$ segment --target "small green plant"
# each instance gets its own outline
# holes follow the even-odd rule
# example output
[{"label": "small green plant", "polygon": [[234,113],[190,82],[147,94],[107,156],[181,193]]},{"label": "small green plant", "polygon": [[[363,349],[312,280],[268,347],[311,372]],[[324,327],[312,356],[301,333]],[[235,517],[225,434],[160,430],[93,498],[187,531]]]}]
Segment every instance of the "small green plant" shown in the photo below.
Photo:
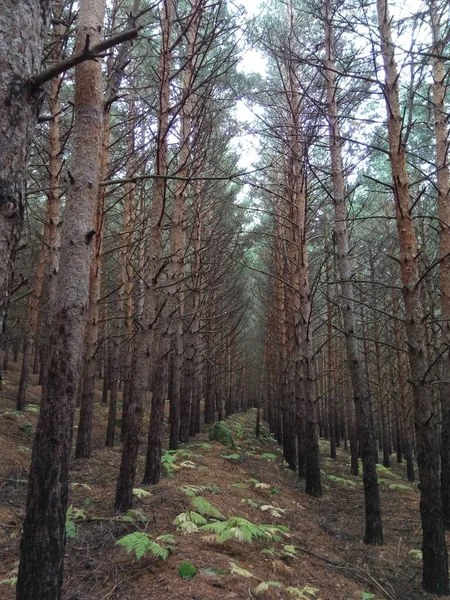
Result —
[{"label": "small green plant", "polygon": [[190,461],[185,461],[181,463],[181,465],[176,464],[176,461],[180,458],[187,458],[195,456],[192,452],[182,449],[177,450],[163,450],[161,459],[161,463],[166,472],[168,478],[172,478],[176,470],[180,470],[180,467],[189,468],[195,468],[195,464]]},{"label": "small green plant", "polygon": [[200,486],[192,485],[188,485],[180,486],[180,491],[190,497],[195,496],[200,492],[210,492],[214,494],[221,494],[222,490],[215,483],[210,485]]},{"label": "small green plant", "polygon": [[263,593],[274,587],[277,588],[283,588],[284,586],[280,582],[274,581],[264,581],[266,582],[262,582],[255,588],[254,589],[254,593],[258,594]]},{"label": "small green plant", "polygon": [[245,436],[245,432],[243,427],[241,423],[236,423],[234,426],[234,431],[235,435],[239,438],[243,438]]},{"label": "small green plant", "polygon": [[375,599],[375,594],[363,591],[362,593],[361,591],[361,600],[371,600]]},{"label": "small green plant", "polygon": [[400,476],[392,472],[392,470],[380,464],[377,464],[376,467],[377,472],[385,476],[392,477],[400,480]]},{"label": "small green plant", "polygon": [[405,491],[411,491],[411,487],[405,484],[390,484],[388,487],[388,489],[392,490]]},{"label": "small green plant", "polygon": [[261,455],[261,459],[262,458],[270,460],[274,460],[278,457],[274,454],[270,453],[264,453]]},{"label": "small green plant", "polygon": [[183,534],[195,533],[195,532],[199,531],[199,527],[207,524],[207,519],[198,513],[194,511],[186,511],[188,512],[181,513],[174,519],[173,524],[177,526],[177,531]]},{"label": "small green plant", "polygon": [[40,408],[38,405],[34,404],[28,404],[28,405],[25,410],[27,411],[25,412],[35,413],[39,413],[40,409]]},{"label": "small green plant", "polygon": [[139,521],[143,522],[147,521],[147,517],[140,511],[136,509],[129,509],[124,515],[119,518],[123,522],[139,522]]},{"label": "small green plant", "polygon": [[192,498],[192,502],[195,508],[198,513],[206,517],[213,517],[218,519],[222,519],[224,518],[222,514],[218,508],[214,506],[202,497],[200,496],[196,496]]},{"label": "small green plant", "polygon": [[184,579],[190,579],[194,577],[196,575],[197,571],[196,567],[190,562],[182,562],[178,567],[178,572],[180,576]]},{"label": "small green plant", "polygon": [[76,519],[86,519],[87,517],[86,513],[80,509],[74,509],[72,505],[67,508],[66,515],[66,522],[65,524],[66,538],[72,539],[78,537],[78,531],[75,522]]},{"label": "small green plant", "polygon": [[236,447],[233,437],[232,432],[227,427],[223,421],[218,421],[211,427],[210,432],[210,440],[217,441],[223,445],[233,449]]},{"label": "small green plant", "polygon": [[418,549],[412,549],[407,553],[417,560],[422,560],[423,556],[422,555],[422,551]]},{"label": "small green plant", "polygon": [[22,431],[23,431],[28,434],[32,432],[33,427],[31,423],[24,423],[21,427]]},{"label": "small green plant", "polygon": [[355,487],[357,486],[357,483],[354,481],[336,476],[332,475],[327,475],[327,477],[330,481],[341,484],[346,486]]},{"label": "small green plant", "polygon": [[233,517],[224,521],[214,521],[201,526],[199,530],[203,532],[207,532],[206,540],[221,544],[234,539],[251,543],[256,540],[269,540],[279,542],[283,536],[288,535],[289,531],[287,527],[279,525],[256,524],[246,519],[239,517]]},{"label": "small green plant", "polygon": [[231,484],[232,487],[244,489],[248,489],[249,486],[248,485],[244,483],[239,482],[237,483]]},{"label": "small green plant", "polygon": [[239,462],[241,458],[241,455],[239,454],[231,454],[227,455],[220,455],[221,457],[232,462]]},{"label": "small green plant", "polygon": [[241,502],[242,503],[252,506],[253,508],[257,508],[264,512],[269,512],[272,516],[277,518],[282,516],[282,514],[286,512],[286,510],[275,506],[269,505],[255,501],[251,499],[242,499]]},{"label": "small green plant", "polygon": [[269,484],[263,483],[255,479],[252,478],[247,480],[250,484],[251,482],[255,488],[260,489],[266,489],[270,490],[271,486]]},{"label": "small green plant", "polygon": [[153,555],[156,558],[166,560],[174,548],[175,539],[173,535],[169,534],[165,534],[157,537],[155,542],[149,534],[141,532],[134,532],[123,537],[116,541],[116,545],[123,547],[128,553],[134,553],[137,559],[139,560],[145,555],[149,553]]},{"label": "small green plant", "polygon": [[143,489],[139,488],[135,488],[132,490],[132,494],[138,498],[139,499],[140,499],[151,496],[151,493]]},{"label": "small green plant", "polygon": [[252,573],[233,562],[231,562],[230,565],[230,574],[232,574],[247,578],[251,578],[255,576]]},{"label": "small green plant", "polygon": [[273,495],[280,495],[280,493],[281,493],[279,489],[275,487],[271,487],[269,490],[269,492]]},{"label": "small green plant", "polygon": [[14,576],[7,578],[0,581],[0,584],[9,585],[16,585],[17,581],[17,576]]},{"label": "small green plant", "polygon": [[211,444],[207,442],[204,442],[199,444],[199,447],[205,450],[210,450],[212,449],[212,445]]}]

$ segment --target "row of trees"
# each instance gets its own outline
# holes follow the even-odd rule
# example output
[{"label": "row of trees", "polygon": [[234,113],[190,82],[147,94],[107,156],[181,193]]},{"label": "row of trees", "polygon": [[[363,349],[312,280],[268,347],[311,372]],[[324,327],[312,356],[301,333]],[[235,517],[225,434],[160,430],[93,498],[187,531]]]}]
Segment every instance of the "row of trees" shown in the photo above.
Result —
[{"label": "row of trees", "polygon": [[[272,430],[283,444],[285,460],[305,478],[307,493],[321,496],[318,439],[318,429],[330,439],[330,455],[334,458],[337,438],[349,439],[353,474],[358,474],[358,455],[362,459],[366,523],[364,539],[367,544],[383,544],[382,519],[377,477],[377,439],[382,450],[384,465],[389,467],[394,438],[399,461],[405,453],[410,480],[414,478],[413,449],[420,479],[423,538],[423,586],[428,592],[448,594],[448,569],[444,530],[448,519],[448,457],[447,390],[448,366],[447,311],[449,249],[447,245],[449,200],[447,112],[445,106],[448,75],[444,60],[447,35],[444,3],[428,2],[422,11],[402,20],[400,36],[394,26],[385,0],[375,4],[343,2],[305,3],[291,1],[275,8],[257,24],[255,40],[268,59],[268,79],[254,97],[266,107],[260,130],[265,175],[256,182],[266,238],[260,254],[267,273],[264,295],[267,303],[264,348],[265,403]],[[355,28],[370,44],[370,54],[354,35]],[[397,68],[396,55],[400,54],[401,68]],[[383,110],[387,126],[381,125]]]},{"label": "row of trees", "polygon": [[[287,465],[305,479],[305,492],[320,497],[319,434],[329,438],[331,458],[341,440],[349,442],[352,474],[358,474],[358,458],[362,460],[365,503],[365,543],[384,543],[377,476],[378,446],[388,467],[393,447],[413,480],[417,459],[423,530],[423,587],[439,595],[449,592],[444,527],[450,523],[450,385],[447,380],[450,297],[449,187],[446,97],[447,89],[445,2],[432,0],[395,26],[385,0],[370,3],[345,0],[269,2],[263,14],[248,25],[249,40],[267,60],[267,76],[244,76],[237,68],[242,48],[242,13],[222,0],[164,0],[152,3],[93,0],[53,4],[51,19],[48,2],[27,1],[21,13],[6,4],[0,24],[0,55],[2,103],[0,174],[1,187],[0,278],[4,364],[12,347],[23,362],[16,409],[23,410],[30,371],[38,373],[43,392],[33,452],[17,589],[18,599],[59,598],[62,581],[69,464],[76,405],[80,406],[75,458],[90,458],[96,379],[103,379],[103,399],[109,410],[105,444],[117,444],[116,427],[120,416],[121,460],[114,507],[121,512],[130,509],[145,409],[150,411],[144,484],[159,481],[165,400],[169,400],[169,449],[199,432],[201,420],[210,423],[257,401],[282,447]],[[233,107],[242,96],[259,109],[250,129],[260,142],[258,173],[238,173],[234,138],[240,134]],[[28,41],[18,63],[11,54],[23,37]],[[239,195],[244,181],[252,187],[244,203]]]}]

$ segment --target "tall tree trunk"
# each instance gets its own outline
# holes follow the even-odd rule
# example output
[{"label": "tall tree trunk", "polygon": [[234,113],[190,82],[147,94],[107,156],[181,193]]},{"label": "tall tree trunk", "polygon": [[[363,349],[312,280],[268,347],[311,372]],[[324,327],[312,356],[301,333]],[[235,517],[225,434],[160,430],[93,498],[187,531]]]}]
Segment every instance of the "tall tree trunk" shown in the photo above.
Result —
[{"label": "tall tree trunk", "polygon": [[428,376],[428,367],[426,359],[426,335],[419,277],[417,242],[412,220],[405,144],[402,138],[402,116],[399,103],[398,74],[391,31],[391,23],[386,0],[377,0],[377,8],[381,45],[385,74],[384,95],[386,100],[388,136],[401,264],[402,289],[405,306],[406,325],[408,348],[415,412],[415,425],[421,498],[420,505],[423,533],[423,587],[425,591],[441,595],[449,594],[448,563],[440,488],[439,456],[437,449],[437,428],[432,405],[431,383]]},{"label": "tall tree trunk", "polygon": [[162,39],[159,67],[159,77],[160,81],[157,144],[155,160],[155,174],[163,177],[155,177],[149,231],[151,241],[148,251],[148,263],[145,275],[146,289],[140,329],[136,337],[136,346],[130,381],[130,395],[120,468],[116,490],[115,509],[122,512],[129,510],[132,505],[132,493],[136,470],[142,423],[143,403],[149,380],[150,359],[154,340],[154,328],[157,315],[157,294],[158,278],[161,272],[163,245],[162,236],[166,189],[167,158],[169,119],[170,67],[171,63],[170,46],[173,12],[172,0],[164,0],[161,19]]},{"label": "tall tree trunk", "polygon": [[433,80],[432,88],[436,144],[436,164],[438,221],[439,225],[440,295],[441,308],[443,352],[439,390],[442,410],[441,471],[441,493],[445,527],[450,530],[450,379],[450,227],[450,172],[448,162],[448,116],[446,110],[445,99],[448,74],[445,67],[443,55],[445,43],[442,37],[438,3],[434,0],[428,0],[429,15],[433,39],[433,60],[432,64]]},{"label": "tall tree trunk", "polygon": [[50,0],[31,0],[19,3],[8,0],[2,3],[0,21],[0,204],[0,323],[7,308],[13,260],[22,228],[26,198],[26,172],[30,145],[42,97],[40,89],[32,89],[28,83],[29,78],[36,75],[41,65],[42,52],[50,16]]},{"label": "tall tree trunk", "polygon": [[338,252],[338,259],[341,293],[341,305],[346,344],[347,360],[350,373],[357,425],[359,433],[361,457],[362,461],[365,504],[365,531],[364,540],[366,544],[378,545],[383,543],[383,536],[378,482],[376,468],[376,446],[373,419],[370,407],[370,393],[361,358],[363,354],[361,350],[357,332],[357,325],[354,307],[354,293],[352,281],[352,271],[349,253],[349,246],[347,222],[346,194],[342,156],[342,142],[339,130],[337,105],[336,101],[337,91],[335,76],[335,56],[331,9],[331,1],[327,0],[325,7],[325,37],[326,49],[325,70],[327,93],[327,106],[331,155],[335,220],[335,235]]},{"label": "tall tree trunk", "polygon": [[[87,61],[76,67],[74,144],[69,176],[69,184],[62,235],[61,262],[50,345],[51,351],[47,383],[43,397],[33,449],[25,520],[23,529],[17,587],[17,600],[59,600],[61,593],[65,539],[65,526],[68,492],[68,470],[71,447],[76,390],[82,351],[85,317],[88,299],[89,272],[95,201],[97,196],[102,134],[102,78],[100,61]],[[93,44],[102,38],[105,7],[105,0],[81,0],[78,21],[76,47],[79,51],[85,46],[87,34]]]}]

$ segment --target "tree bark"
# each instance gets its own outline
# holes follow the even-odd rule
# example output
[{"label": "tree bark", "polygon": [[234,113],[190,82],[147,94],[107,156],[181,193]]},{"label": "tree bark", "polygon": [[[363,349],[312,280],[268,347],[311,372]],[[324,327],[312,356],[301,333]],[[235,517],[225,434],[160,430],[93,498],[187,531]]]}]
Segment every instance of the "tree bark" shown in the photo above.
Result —
[{"label": "tree bark", "polygon": [[50,17],[50,0],[33,0],[18,3],[12,0],[6,0],[2,5],[0,20],[0,322],[2,322],[7,307],[12,269],[16,248],[21,234],[26,200],[26,172],[30,145],[42,98],[41,90],[32,88],[28,85],[29,79],[37,73],[41,64],[42,52]]},{"label": "tree bark", "polygon": [[415,425],[421,498],[420,505],[423,533],[423,587],[426,592],[442,595],[449,594],[448,564],[440,486],[439,457],[436,444],[437,436],[436,418],[433,412],[431,386],[426,358],[426,335],[419,277],[417,241],[412,221],[408,174],[406,164],[406,149],[402,134],[402,115],[399,103],[398,74],[391,31],[391,24],[386,0],[377,0],[377,8],[381,47],[385,73],[384,94],[386,101],[388,136],[401,264],[402,292],[404,298],[409,357],[415,412]]},{"label": "tree bark", "polygon": [[342,143],[339,130],[338,113],[336,100],[337,92],[335,76],[335,56],[331,9],[331,1],[327,0],[325,7],[325,37],[326,49],[325,70],[327,93],[327,107],[333,187],[333,198],[335,218],[335,235],[338,252],[338,262],[341,292],[341,307],[346,344],[347,360],[350,373],[358,429],[363,470],[363,479],[365,503],[365,529],[364,540],[366,544],[379,545],[383,543],[383,536],[378,482],[376,468],[376,446],[373,420],[370,407],[369,388],[361,359],[363,355],[357,333],[357,325],[354,307],[354,293],[352,281],[352,271],[349,252],[345,182],[342,158]]},{"label": "tree bark", "polygon": [[[97,195],[102,133],[102,78],[100,62],[88,61],[76,68],[74,143],[69,175],[69,184],[62,235],[61,262],[50,345],[51,350],[47,383],[43,397],[33,449],[25,520],[23,529],[17,587],[17,600],[59,600],[61,593],[65,539],[65,526],[68,492],[68,472],[78,376],[83,346],[84,325],[88,299],[89,265],[92,249],[93,209]],[[78,21],[76,46],[82,49],[88,34],[91,40],[98,40],[102,37],[105,8],[105,0],[81,0]]]}]

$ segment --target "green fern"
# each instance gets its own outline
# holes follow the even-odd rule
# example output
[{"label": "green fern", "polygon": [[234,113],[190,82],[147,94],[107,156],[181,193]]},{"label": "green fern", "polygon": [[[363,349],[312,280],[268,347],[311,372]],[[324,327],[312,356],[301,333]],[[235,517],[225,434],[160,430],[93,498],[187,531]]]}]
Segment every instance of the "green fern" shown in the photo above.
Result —
[{"label": "green fern", "polygon": [[336,476],[332,475],[328,475],[327,478],[331,481],[342,484],[346,486],[356,487],[357,483],[354,481]]},{"label": "green fern", "polygon": [[361,600],[374,600],[375,598],[375,594],[363,591],[362,593],[361,591]]},{"label": "green fern", "polygon": [[230,565],[230,573],[233,574],[243,577],[248,578],[253,578],[254,576],[252,573],[233,562],[231,562]]},{"label": "green fern", "polygon": [[278,518],[282,516],[286,511],[286,509],[284,509],[271,505],[262,505],[259,507],[262,512],[268,511],[273,517]]},{"label": "green fern", "polygon": [[210,492],[214,494],[221,494],[222,490],[215,484],[210,485],[202,486],[190,485],[180,486],[179,490],[188,496],[192,497],[197,495],[200,492],[206,492],[204,491]]},{"label": "green fern", "polygon": [[400,479],[401,478],[398,474],[393,473],[391,469],[384,466],[380,464],[377,464],[376,467],[377,472],[386,476],[388,476],[396,479]]},{"label": "green fern", "polygon": [[296,549],[294,545],[283,545],[283,550],[281,554],[282,557],[292,558],[296,557],[297,553]]},{"label": "green fern", "polygon": [[86,513],[80,509],[74,509],[72,505],[67,508],[66,515],[66,521],[65,526],[66,538],[72,539],[78,537],[78,531],[75,522],[76,519],[86,519],[87,517]]},{"label": "green fern", "polygon": [[140,499],[151,496],[151,493],[143,489],[139,488],[135,488],[132,490],[132,494],[138,498],[139,499]]},{"label": "green fern", "polygon": [[230,454],[228,455],[220,455],[221,457],[232,462],[238,462],[241,458],[240,454]]},{"label": "green fern", "polygon": [[283,536],[288,534],[289,530],[287,527],[279,525],[256,524],[241,517],[233,517],[225,521],[214,521],[199,527],[200,531],[209,533],[210,535],[206,536],[207,541],[212,541],[220,544],[233,539],[240,541],[245,541],[251,543],[256,540],[264,540],[279,541]]},{"label": "green fern", "polygon": [[168,478],[172,478],[175,471],[179,469],[179,465],[176,465],[177,455],[177,451],[163,450],[161,460],[161,464],[165,470]]},{"label": "green fern", "polygon": [[274,460],[278,457],[274,454],[270,453],[264,453],[259,457],[270,460]]},{"label": "green fern", "polygon": [[16,585],[17,581],[17,576],[14,576],[7,578],[0,581],[0,584],[11,585]]},{"label": "green fern", "polygon": [[239,483],[230,484],[232,485],[230,486],[237,488],[248,489],[249,486],[247,484],[239,482]]},{"label": "green fern", "polygon": [[224,518],[222,514],[219,509],[215,507],[202,497],[200,496],[196,496],[192,498],[192,502],[196,510],[200,515],[217,518],[218,519],[222,519]]},{"label": "green fern", "polygon": [[285,587],[279,582],[275,581],[264,581],[266,582],[261,582],[254,590],[255,593],[258,594],[268,591],[271,587],[281,588]]},{"label": "green fern", "polygon": [[405,491],[411,491],[411,487],[405,484],[390,484],[388,487],[388,489],[392,490]]},{"label": "green fern", "polygon": [[417,560],[422,560],[423,554],[422,556],[422,551],[418,549],[412,549],[407,553]]},{"label": "green fern", "polygon": [[134,532],[123,537],[116,541],[116,545],[122,546],[128,553],[134,553],[139,561],[144,555],[150,553],[156,558],[166,560],[173,549],[172,545],[176,542],[174,536],[167,534],[158,537],[156,542],[153,540],[149,534],[141,532]]},{"label": "green fern", "polygon": [[245,481],[249,481],[248,482],[253,484],[255,488],[260,489],[271,489],[271,487],[269,484],[263,483],[255,479],[252,478]]},{"label": "green fern", "polygon": [[180,514],[174,519],[173,524],[177,526],[177,531],[183,534],[195,533],[199,530],[199,526],[207,525],[207,520],[201,515],[193,511],[189,511]]},{"label": "green fern", "polygon": [[258,508],[260,507],[260,503],[251,499],[243,499],[242,498],[241,503],[246,504],[254,508]]}]

